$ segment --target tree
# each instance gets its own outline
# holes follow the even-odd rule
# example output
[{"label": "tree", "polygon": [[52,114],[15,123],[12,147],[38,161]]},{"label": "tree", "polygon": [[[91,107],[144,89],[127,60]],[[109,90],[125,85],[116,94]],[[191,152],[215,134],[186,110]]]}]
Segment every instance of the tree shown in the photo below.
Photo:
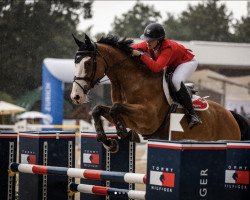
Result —
[{"label": "tree", "polygon": [[160,12],[156,11],[154,7],[154,6],[145,5],[139,1],[137,1],[133,8],[126,13],[122,14],[120,18],[116,16],[112,25],[113,30],[111,32],[120,36],[127,37],[132,37],[137,38],[141,35],[143,31],[146,26],[147,25],[152,22],[157,22],[161,17],[161,16]]},{"label": "tree", "polygon": [[179,40],[185,40],[187,34],[187,30],[184,31],[184,27],[181,24],[180,19],[175,17],[173,14],[169,13],[167,13],[167,19],[163,24],[165,27],[165,29],[167,37],[172,39]]},{"label": "tree", "polygon": [[15,103],[15,102],[12,97],[8,94],[4,92],[1,92],[0,90],[0,101],[6,101],[10,103]]},{"label": "tree", "polygon": [[170,35],[173,39],[188,40],[196,40],[219,41],[231,41],[232,35],[229,30],[232,20],[232,13],[227,14],[227,9],[225,4],[218,4],[219,0],[207,0],[209,1],[202,2],[194,6],[188,5],[187,11],[182,12],[180,16],[176,21],[172,16],[168,16],[168,19],[164,23],[166,30],[170,29]]},{"label": "tree", "polygon": [[0,42],[1,46],[0,51],[1,68],[0,83],[0,91],[6,92],[15,98],[18,97],[28,90],[32,90],[41,85],[41,68],[42,60],[47,57],[57,57],[64,58],[73,57],[75,46],[70,33],[76,33],[76,27],[79,21],[79,18],[85,9],[89,10],[85,17],[91,17],[91,11],[90,13],[91,4],[87,4],[87,8],[84,7],[86,1],[78,1],[56,0],[49,1],[41,0],[37,0],[35,1],[0,1]]},{"label": "tree", "polygon": [[237,42],[243,42],[250,43],[250,37],[249,39],[250,31],[250,17],[248,16],[246,17],[242,17],[240,21],[237,21],[236,25],[235,26],[235,37]]}]

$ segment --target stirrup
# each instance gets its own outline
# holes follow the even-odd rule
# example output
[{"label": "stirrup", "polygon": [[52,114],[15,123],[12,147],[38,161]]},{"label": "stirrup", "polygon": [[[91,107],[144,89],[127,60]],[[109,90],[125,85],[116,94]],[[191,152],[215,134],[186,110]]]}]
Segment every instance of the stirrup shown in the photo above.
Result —
[{"label": "stirrup", "polygon": [[195,125],[202,124],[202,122],[199,118],[198,116],[192,115],[191,114],[191,118],[196,118],[193,122],[190,118],[189,124],[190,125],[188,125],[191,130]]}]

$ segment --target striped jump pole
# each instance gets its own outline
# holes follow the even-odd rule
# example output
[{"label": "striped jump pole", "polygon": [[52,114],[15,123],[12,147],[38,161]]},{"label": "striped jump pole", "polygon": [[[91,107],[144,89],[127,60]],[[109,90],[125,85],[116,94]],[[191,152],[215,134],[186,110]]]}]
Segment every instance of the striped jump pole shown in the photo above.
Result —
[{"label": "striped jump pole", "polygon": [[9,167],[10,174],[19,172],[31,174],[57,175],[68,176],[68,177],[95,180],[105,180],[117,182],[133,183],[142,184],[146,184],[146,176],[145,174],[135,173],[117,172],[113,171],[93,170],[89,169],[69,168],[63,167],[51,166],[35,165],[29,164],[11,163]]},{"label": "striped jump pole", "polygon": [[90,194],[100,195],[105,196],[109,195],[110,196],[122,198],[128,198],[133,199],[144,200],[145,198],[146,193],[145,191],[131,190],[115,188],[99,186],[84,184],[82,184],[70,183],[68,187],[68,192],[72,194],[78,192]]}]

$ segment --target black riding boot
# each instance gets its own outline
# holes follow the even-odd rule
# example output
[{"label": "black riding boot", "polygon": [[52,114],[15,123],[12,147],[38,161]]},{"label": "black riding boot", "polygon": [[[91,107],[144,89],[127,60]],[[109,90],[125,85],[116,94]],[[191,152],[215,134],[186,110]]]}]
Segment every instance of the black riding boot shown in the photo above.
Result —
[{"label": "black riding boot", "polygon": [[201,121],[195,112],[193,107],[192,104],[191,98],[189,93],[188,92],[186,87],[182,81],[180,90],[176,92],[179,102],[186,110],[188,115],[187,118],[190,130],[194,125],[199,124],[203,123]]}]

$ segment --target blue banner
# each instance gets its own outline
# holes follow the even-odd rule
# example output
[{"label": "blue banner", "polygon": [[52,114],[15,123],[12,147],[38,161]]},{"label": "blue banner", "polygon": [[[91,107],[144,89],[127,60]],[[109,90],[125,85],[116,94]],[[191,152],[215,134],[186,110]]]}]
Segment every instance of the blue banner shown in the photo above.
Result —
[{"label": "blue banner", "polygon": [[42,112],[51,116],[51,121],[43,121],[43,124],[62,124],[63,116],[63,112],[64,92],[64,83],[56,78],[50,73],[45,64],[43,64],[43,69],[42,88],[43,86],[42,93]]}]

